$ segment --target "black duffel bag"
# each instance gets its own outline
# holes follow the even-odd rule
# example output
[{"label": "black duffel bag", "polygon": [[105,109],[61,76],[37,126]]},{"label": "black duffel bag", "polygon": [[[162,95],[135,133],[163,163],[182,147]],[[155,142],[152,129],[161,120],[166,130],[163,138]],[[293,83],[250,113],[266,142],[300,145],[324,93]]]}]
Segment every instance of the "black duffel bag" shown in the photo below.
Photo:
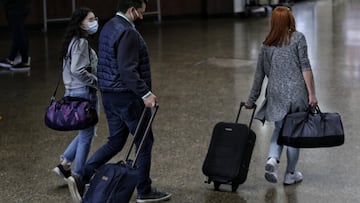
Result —
[{"label": "black duffel bag", "polygon": [[284,119],[283,125],[277,142],[280,145],[284,145],[299,148],[311,148],[330,147],[341,146],[344,142],[344,131],[341,118],[339,113],[322,113],[317,105],[315,108],[310,108],[305,112],[299,112],[288,114]]}]

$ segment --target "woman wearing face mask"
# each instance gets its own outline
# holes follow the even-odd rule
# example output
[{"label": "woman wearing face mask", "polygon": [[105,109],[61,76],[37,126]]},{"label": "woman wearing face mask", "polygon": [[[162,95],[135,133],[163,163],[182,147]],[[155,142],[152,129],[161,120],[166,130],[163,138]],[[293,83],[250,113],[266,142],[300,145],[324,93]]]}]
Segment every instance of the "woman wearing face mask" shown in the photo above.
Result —
[{"label": "woman wearing face mask", "polygon": [[[96,33],[98,28],[98,21],[91,9],[85,8],[79,8],[73,13],[65,33],[62,45],[61,54],[61,59],[63,62],[63,73],[62,73],[65,90],[65,96],[79,97],[88,99],[94,103],[98,112],[97,83],[97,78],[96,74],[97,66],[97,56],[95,51],[90,46],[87,39],[88,36]],[[89,153],[92,139],[96,132],[95,126],[79,131],[77,135],[68,146],[60,157],[60,164],[53,169],[54,172],[66,180],[71,174],[71,166],[74,162],[73,174],[78,174],[81,168],[85,162]]]}]

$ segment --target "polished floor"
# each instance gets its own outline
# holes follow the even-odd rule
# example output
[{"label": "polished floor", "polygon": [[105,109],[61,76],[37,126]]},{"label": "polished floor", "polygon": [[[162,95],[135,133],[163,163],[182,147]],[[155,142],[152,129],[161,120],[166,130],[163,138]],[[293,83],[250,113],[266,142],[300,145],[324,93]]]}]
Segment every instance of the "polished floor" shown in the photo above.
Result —
[{"label": "polished floor", "polygon": [[[159,98],[160,108],[153,126],[156,138],[153,154],[152,175],[154,186],[161,190],[165,190],[173,194],[172,203],[319,203],[345,203],[360,202],[360,124],[360,12],[360,0],[321,0],[298,3],[293,6],[298,30],[304,33],[308,42],[309,54],[315,77],[316,89],[320,107],[323,111],[340,112],[344,124],[346,140],[343,146],[333,148],[305,149],[301,151],[298,169],[304,174],[304,181],[296,186],[283,187],[282,182],[286,163],[285,152],[282,157],[279,170],[280,183],[276,184],[267,183],[263,176],[269,141],[273,126],[270,122],[263,125],[258,121],[254,121],[253,130],[258,134],[247,180],[234,194],[228,186],[221,186],[222,192],[213,191],[213,185],[204,184],[206,178],[202,173],[202,164],[207,151],[213,126],[220,121],[234,121],[240,100],[246,100],[252,83],[259,47],[268,29],[269,17],[232,18],[201,20],[186,20],[166,21],[160,25],[152,22],[142,23],[139,28],[148,44],[151,57],[154,92]],[[44,126],[43,116],[45,107],[48,103],[60,72],[60,62],[58,58],[58,51],[64,29],[50,27],[48,34],[36,29],[30,30],[30,37],[32,68],[30,72],[13,72],[1,69],[0,71],[0,203],[71,203],[67,187],[64,181],[53,174],[51,169],[58,164],[59,156],[74,136],[76,132],[55,132]],[[101,117],[91,153],[105,141],[108,133],[105,116],[101,111]],[[0,35],[0,57],[6,57],[9,45],[6,30],[2,29]],[[250,112],[244,111],[241,116],[242,122],[246,122]],[[123,158],[121,153],[111,161]]]}]

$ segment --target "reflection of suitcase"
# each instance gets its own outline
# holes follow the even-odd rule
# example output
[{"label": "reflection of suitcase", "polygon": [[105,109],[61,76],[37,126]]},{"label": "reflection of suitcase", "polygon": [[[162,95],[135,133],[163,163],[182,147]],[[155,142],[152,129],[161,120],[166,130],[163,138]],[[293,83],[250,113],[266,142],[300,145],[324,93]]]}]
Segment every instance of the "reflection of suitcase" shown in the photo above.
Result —
[{"label": "reflection of suitcase", "polygon": [[[141,143],[133,161],[129,159],[130,154],[134,145],[134,139],[127,153],[125,161],[121,161],[118,163],[110,163],[106,164],[99,168],[95,175],[90,182],[90,186],[88,190],[84,196],[83,203],[127,203],[129,202],[137,184],[138,178],[136,167],[136,161],[143,142],[149,131],[153,120],[158,108],[157,104],[156,107],[152,109],[146,108],[144,109],[134,136],[139,136],[143,133],[143,137]],[[151,111],[151,117],[147,116],[147,111]]]},{"label": "reflection of suitcase", "polygon": [[232,184],[232,191],[235,192],[240,184],[244,183],[247,177],[247,175],[252,153],[256,139],[256,134],[250,129],[253,120],[256,107],[254,107],[250,121],[249,126],[238,123],[241,110],[245,103],[241,102],[237,117],[235,123],[230,123],[220,122],[215,125],[210,144],[202,169],[204,174],[208,177],[207,183],[215,182],[214,183],[215,190],[219,190],[220,184]]}]

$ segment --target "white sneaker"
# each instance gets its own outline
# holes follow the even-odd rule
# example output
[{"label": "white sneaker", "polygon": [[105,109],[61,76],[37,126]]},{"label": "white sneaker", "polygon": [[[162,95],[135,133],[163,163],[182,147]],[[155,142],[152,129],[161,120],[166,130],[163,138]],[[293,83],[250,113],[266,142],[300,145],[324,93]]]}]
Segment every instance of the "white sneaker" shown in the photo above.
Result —
[{"label": "white sneaker", "polygon": [[285,176],[284,181],[284,185],[290,185],[302,182],[303,178],[302,174],[300,173],[302,172],[296,171],[293,173],[286,173]]},{"label": "white sneaker", "polygon": [[269,182],[273,183],[277,183],[278,181],[277,169],[278,165],[277,160],[275,158],[271,158],[266,162],[265,169],[265,179]]},{"label": "white sneaker", "polygon": [[4,68],[8,68],[8,69],[14,65],[15,65],[14,61],[12,61],[7,58],[6,59],[0,60],[0,67]]}]

